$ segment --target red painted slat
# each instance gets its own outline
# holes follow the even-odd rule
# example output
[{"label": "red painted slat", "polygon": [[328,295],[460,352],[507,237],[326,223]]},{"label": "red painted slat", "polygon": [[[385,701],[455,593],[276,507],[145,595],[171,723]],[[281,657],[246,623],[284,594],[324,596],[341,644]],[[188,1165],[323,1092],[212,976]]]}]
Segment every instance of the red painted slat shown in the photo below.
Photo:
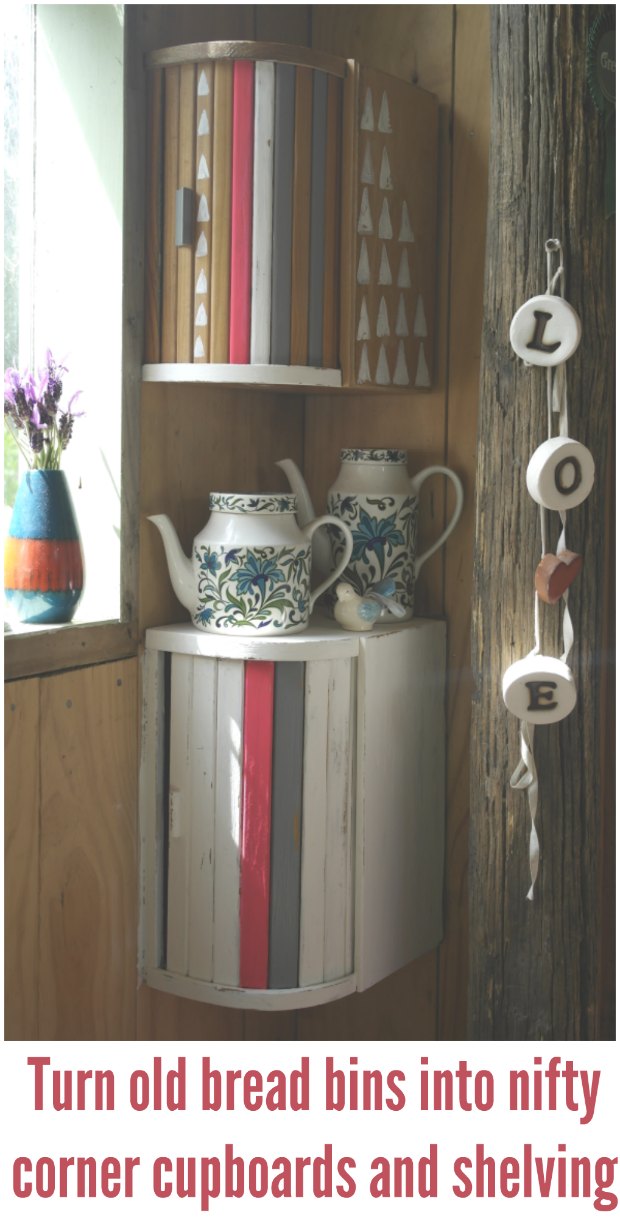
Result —
[{"label": "red painted slat", "polygon": [[230,318],[230,363],[250,363],[251,283],[253,183],[254,107],[254,65],[253,61],[237,60],[234,64],[232,169]]},{"label": "red painted slat", "polygon": [[274,662],[247,661],[245,669],[240,893],[240,986],[247,988],[268,988],[270,882],[270,859],[274,675]]}]

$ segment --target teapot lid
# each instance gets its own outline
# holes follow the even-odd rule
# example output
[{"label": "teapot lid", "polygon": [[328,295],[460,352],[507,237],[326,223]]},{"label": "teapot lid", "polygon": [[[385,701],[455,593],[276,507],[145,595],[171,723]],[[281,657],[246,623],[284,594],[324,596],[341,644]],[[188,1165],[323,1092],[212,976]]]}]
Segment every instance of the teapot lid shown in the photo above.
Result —
[{"label": "teapot lid", "polygon": [[260,513],[280,514],[287,513],[294,513],[298,510],[296,496],[278,493],[268,494],[244,494],[211,492],[209,496],[209,508],[213,510],[230,513],[253,515]]},{"label": "teapot lid", "polygon": [[406,464],[407,460],[407,454],[406,450],[370,448],[366,449],[354,448],[343,448],[340,453],[340,457],[341,461],[360,463],[361,462],[370,462],[399,465]]}]

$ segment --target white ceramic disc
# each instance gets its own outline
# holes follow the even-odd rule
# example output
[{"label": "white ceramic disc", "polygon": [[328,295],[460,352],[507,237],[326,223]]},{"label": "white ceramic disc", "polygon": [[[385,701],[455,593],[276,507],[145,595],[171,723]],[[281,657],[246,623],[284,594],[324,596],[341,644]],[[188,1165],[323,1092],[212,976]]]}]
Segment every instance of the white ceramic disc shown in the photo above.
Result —
[{"label": "white ceramic disc", "polygon": [[581,504],[590,493],[594,482],[595,466],[591,453],[584,445],[570,438],[556,436],[548,439],[536,449],[529,462],[526,474],[527,489],[536,502],[551,510],[568,510]]},{"label": "white ceramic disc", "polygon": [[565,662],[554,657],[534,655],[518,661],[511,665],[504,674],[502,689],[504,701],[508,710],[520,719],[532,724],[551,724],[564,719],[573,709],[576,703],[576,691],[572,672]]},{"label": "white ceramic disc", "polygon": [[517,355],[529,364],[540,366],[552,366],[565,362],[578,347],[581,337],[581,323],[578,315],[569,303],[561,297],[552,295],[540,295],[532,298],[520,307],[512,320],[510,328],[510,342]]}]

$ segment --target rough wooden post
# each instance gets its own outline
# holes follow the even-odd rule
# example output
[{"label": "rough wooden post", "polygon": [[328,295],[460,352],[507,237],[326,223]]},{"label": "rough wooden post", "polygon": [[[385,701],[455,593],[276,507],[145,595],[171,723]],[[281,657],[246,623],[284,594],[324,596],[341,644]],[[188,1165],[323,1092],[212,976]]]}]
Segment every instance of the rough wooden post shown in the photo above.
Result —
[{"label": "rough wooden post", "polygon": [[[614,962],[601,960],[600,892],[602,881],[601,669],[607,661],[601,636],[606,542],[605,462],[612,402],[613,300],[612,294],[613,224],[603,218],[604,130],[586,87],[587,30],[597,11],[587,6],[501,5],[491,9],[492,105],[488,226],[478,454],[473,620],[474,699],[472,728],[470,905],[471,909],[470,1035],[477,1039],[587,1039],[611,1033],[599,1020],[600,973]],[[504,709],[500,688],[504,670],[533,647],[533,577],[540,555],[538,511],[525,486],[528,458],[547,435],[545,371],[525,368],[509,348],[509,323],[519,305],[546,287],[544,241],[553,235],[562,241],[567,268],[566,295],[583,320],[582,346],[567,364],[570,434],[592,450],[598,475],[591,497],[569,515],[567,547],[584,554],[584,568],[570,595],[576,640],[570,662],[578,685],[578,708],[560,724],[535,729],[535,754],[540,780],[539,815],[541,866],[534,902],[525,901],[529,880],[528,853],[529,821],[526,793],[509,789],[508,780],[519,759],[518,721]],[[560,610],[544,606],[544,649],[560,655]],[[557,516],[549,517],[549,546],[557,543]]]}]

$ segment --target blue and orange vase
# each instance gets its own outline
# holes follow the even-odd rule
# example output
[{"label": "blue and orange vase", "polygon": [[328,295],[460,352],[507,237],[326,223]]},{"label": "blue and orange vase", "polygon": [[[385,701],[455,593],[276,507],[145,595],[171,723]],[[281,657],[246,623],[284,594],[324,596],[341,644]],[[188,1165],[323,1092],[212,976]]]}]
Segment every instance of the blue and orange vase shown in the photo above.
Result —
[{"label": "blue and orange vase", "polygon": [[65,474],[62,470],[32,470],[25,474],[19,486],[5,545],[4,568],[4,582],[7,617],[25,624],[57,624],[71,621],[81,596],[83,587],[83,556],[77,523]]}]

